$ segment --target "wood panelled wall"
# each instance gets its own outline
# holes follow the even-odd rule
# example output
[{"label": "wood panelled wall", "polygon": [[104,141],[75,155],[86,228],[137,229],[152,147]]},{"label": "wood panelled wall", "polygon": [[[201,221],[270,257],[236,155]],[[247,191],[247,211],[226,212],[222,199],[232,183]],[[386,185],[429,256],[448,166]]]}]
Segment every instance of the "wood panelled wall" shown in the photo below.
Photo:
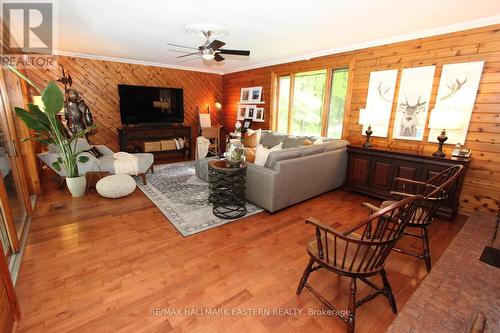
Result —
[{"label": "wood panelled wall", "polygon": [[252,124],[251,128],[257,128],[270,129],[270,111],[269,113],[271,102],[271,81],[269,68],[262,68],[249,71],[238,72],[236,73],[223,76],[224,91],[223,92],[223,121],[225,128],[234,129],[234,125],[236,121],[238,104],[240,99],[240,89],[243,87],[253,87],[262,86],[263,90],[261,100],[265,104],[259,104],[258,107],[263,107],[265,113],[264,118],[264,122],[257,122]]},{"label": "wood panelled wall", "polygon": [[[200,72],[139,65],[72,57],[58,56],[58,62],[71,74],[73,81],[73,88],[77,90],[91,110],[98,127],[97,132],[90,137],[93,144],[105,144],[115,151],[119,151],[118,135],[117,130],[121,125],[117,84],[123,84],[179,88],[184,88],[184,125],[192,125],[192,141],[196,136],[197,117],[196,106],[202,112],[206,112],[206,106],[210,106],[213,122],[217,121],[214,103],[222,100],[222,79],[220,75]],[[39,70],[28,69],[27,75],[38,85],[44,87],[49,81],[58,79],[61,75],[61,69]]]},{"label": "wood panelled wall", "polygon": [[[475,29],[370,48],[307,60],[223,75],[224,106],[223,111],[225,125],[232,128],[235,120],[240,88],[251,86],[264,86],[266,119],[265,128],[269,127],[272,78],[277,75],[323,68],[334,68],[350,66],[350,86],[345,115],[347,119],[343,134],[344,138],[356,144],[365,140],[358,123],[359,109],[365,106],[370,72],[387,69],[399,69],[398,84],[396,88],[396,96],[399,89],[399,79],[403,68],[431,65],[437,65],[430,106],[431,110],[434,105],[443,64],[484,60],[485,64],[465,144],[466,147],[473,149],[473,160],[467,173],[460,199],[461,213],[470,213],[477,210],[493,211],[497,210],[500,202],[500,24]],[[429,130],[426,128],[423,141],[418,142],[392,139],[392,133],[397,99],[395,97],[388,138],[374,138],[375,145],[433,153],[437,145],[427,142]],[[453,145],[447,145],[445,151],[450,155]]]}]

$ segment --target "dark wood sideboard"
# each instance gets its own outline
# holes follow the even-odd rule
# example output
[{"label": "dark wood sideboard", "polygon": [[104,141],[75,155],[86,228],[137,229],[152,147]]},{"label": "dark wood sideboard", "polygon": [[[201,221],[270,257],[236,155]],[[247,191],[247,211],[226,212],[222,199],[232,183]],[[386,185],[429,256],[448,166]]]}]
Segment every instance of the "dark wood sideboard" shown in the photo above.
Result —
[{"label": "dark wood sideboard", "polygon": [[156,155],[159,154],[182,154],[185,158],[189,158],[191,153],[191,126],[181,125],[158,125],[142,126],[129,126],[118,129],[120,149],[122,151],[133,153],[140,152],[144,152],[145,142],[168,140],[176,138],[186,138],[188,139],[184,148],[177,150],[160,150],[152,152]]},{"label": "dark wood sideboard", "polygon": [[425,181],[440,172],[451,166],[459,164],[464,165],[465,169],[458,181],[452,189],[449,197],[446,202],[442,205],[437,214],[441,218],[450,220],[457,214],[459,205],[459,196],[464,177],[471,159],[448,157],[443,158],[433,157],[431,154],[407,151],[396,150],[389,148],[367,148],[351,145],[347,147],[348,157],[348,163],[346,179],[346,187],[350,190],[376,197],[382,199],[386,199],[390,197],[390,192],[393,187],[395,177],[400,177],[422,181]]}]

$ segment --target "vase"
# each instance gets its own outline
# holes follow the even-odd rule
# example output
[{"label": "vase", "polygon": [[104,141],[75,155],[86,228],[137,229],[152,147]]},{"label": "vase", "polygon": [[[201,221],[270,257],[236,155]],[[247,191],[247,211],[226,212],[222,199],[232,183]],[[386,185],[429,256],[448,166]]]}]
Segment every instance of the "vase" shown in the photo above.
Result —
[{"label": "vase", "polygon": [[87,183],[85,174],[81,176],[69,178],[71,177],[66,177],[66,184],[73,198],[74,197],[80,197],[84,195],[86,191],[86,187]]}]

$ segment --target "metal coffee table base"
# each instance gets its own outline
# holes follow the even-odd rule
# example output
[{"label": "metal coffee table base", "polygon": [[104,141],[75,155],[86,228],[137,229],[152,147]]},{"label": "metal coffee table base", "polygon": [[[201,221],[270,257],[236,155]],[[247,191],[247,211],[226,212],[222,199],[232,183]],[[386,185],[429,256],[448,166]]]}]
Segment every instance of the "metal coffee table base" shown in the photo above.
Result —
[{"label": "metal coffee table base", "polygon": [[246,167],[236,168],[232,169],[228,168],[224,168],[220,161],[210,161],[208,166],[209,176],[209,201],[213,206],[213,215],[222,219],[236,219],[245,216],[247,212],[245,196],[245,183]]}]

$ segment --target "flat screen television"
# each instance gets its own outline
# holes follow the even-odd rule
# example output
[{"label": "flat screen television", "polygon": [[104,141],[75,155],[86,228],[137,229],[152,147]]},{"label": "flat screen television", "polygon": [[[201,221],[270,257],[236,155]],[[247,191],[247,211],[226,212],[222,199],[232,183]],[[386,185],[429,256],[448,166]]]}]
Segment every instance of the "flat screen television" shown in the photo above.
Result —
[{"label": "flat screen television", "polygon": [[169,123],[182,123],[184,120],[183,97],[183,90],[178,88],[171,88],[153,87],[126,85],[118,85],[120,103],[121,123],[125,125],[138,124]]}]

